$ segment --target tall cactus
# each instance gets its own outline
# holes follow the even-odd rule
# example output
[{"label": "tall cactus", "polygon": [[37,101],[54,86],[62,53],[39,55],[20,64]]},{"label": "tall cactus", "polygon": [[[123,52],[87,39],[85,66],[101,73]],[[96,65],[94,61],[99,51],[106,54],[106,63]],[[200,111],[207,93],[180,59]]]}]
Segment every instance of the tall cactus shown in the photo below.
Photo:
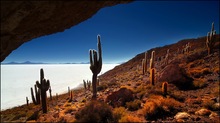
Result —
[{"label": "tall cactus", "polygon": [[43,113],[47,113],[47,109],[46,98],[46,92],[49,88],[50,86],[50,82],[48,79],[47,82],[45,78],[44,80],[44,73],[42,68],[40,71],[40,84],[37,80],[36,84],[37,86],[41,91],[41,99],[42,105]]},{"label": "tall cactus", "polygon": [[155,51],[152,51],[151,55],[150,64],[150,69],[149,67],[150,71],[150,81],[151,85],[154,85],[155,81],[155,70],[154,65],[155,55]]},{"label": "tall cactus", "polygon": [[96,88],[97,76],[100,72],[102,68],[102,52],[101,48],[100,35],[97,36],[98,40],[98,45],[97,43],[98,47],[97,45],[98,49],[98,55],[100,56],[97,56],[97,51],[95,50],[90,50],[90,68],[93,74],[92,79],[93,94],[92,99],[96,99],[97,97],[97,90]]},{"label": "tall cactus", "polygon": [[208,55],[210,55],[213,51],[214,44],[215,42],[216,34],[216,30],[214,30],[214,21],[212,24],[211,32],[208,32],[207,35],[206,45],[208,50]]}]

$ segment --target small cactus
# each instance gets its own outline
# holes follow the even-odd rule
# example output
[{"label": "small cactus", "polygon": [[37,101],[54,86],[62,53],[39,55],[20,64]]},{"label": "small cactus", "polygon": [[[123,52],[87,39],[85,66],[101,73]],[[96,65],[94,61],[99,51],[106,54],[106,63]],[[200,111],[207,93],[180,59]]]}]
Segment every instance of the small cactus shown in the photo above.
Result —
[{"label": "small cactus", "polygon": [[68,85],[68,95],[70,95],[70,87]]},{"label": "small cactus", "polygon": [[29,105],[29,101],[27,96],[26,99],[27,107]]},{"label": "small cactus", "polygon": [[169,62],[169,49],[167,49],[167,53],[165,57],[165,64],[167,65]]},{"label": "small cactus", "polygon": [[34,86],[35,87],[35,91],[36,103],[39,104],[40,104],[40,89],[37,89],[36,83]]},{"label": "small cactus", "polygon": [[85,91],[87,89],[86,86],[86,82],[87,81],[83,80],[84,86]]},{"label": "small cactus", "polygon": [[211,32],[208,32],[207,34],[206,47],[207,45],[208,55],[209,55],[213,52],[213,48],[215,43],[216,34],[216,30],[214,30],[214,21],[212,24]]},{"label": "small cactus", "polygon": [[73,91],[70,91],[70,97],[68,102],[71,102],[73,97]]},{"label": "small cactus", "polygon": [[151,85],[155,85],[155,68],[152,68],[150,71],[150,81]]},{"label": "small cactus", "polygon": [[50,86],[50,82],[48,79],[47,82],[45,78],[44,80],[44,73],[42,68],[40,71],[40,80],[41,78],[40,82],[41,82],[40,84],[37,80],[36,84],[37,86],[41,91],[41,99],[42,105],[43,113],[47,113],[47,109],[46,98],[46,90],[47,92]]},{"label": "small cactus", "polygon": [[145,67],[146,63],[145,65],[145,59],[142,59],[142,72],[144,76],[145,74]]},{"label": "small cactus", "polygon": [[88,81],[87,79],[87,87],[89,91],[91,86],[91,81]]},{"label": "small cactus", "polygon": [[142,61],[142,72],[144,76],[147,72],[147,52],[145,52],[145,56],[143,60]]},{"label": "small cactus", "polygon": [[98,40],[98,55],[100,56],[97,56],[97,52],[96,50],[92,50],[88,51],[90,52],[90,68],[93,74],[92,80],[93,94],[92,99],[96,99],[97,97],[97,91],[96,86],[97,80],[97,76],[100,72],[102,68],[102,53],[101,46],[100,35],[97,36]]},{"label": "small cactus", "polygon": [[168,82],[163,82],[162,85],[162,92],[165,97],[167,94],[167,92]]},{"label": "small cactus", "polygon": [[56,100],[58,100],[58,93],[56,93]]}]

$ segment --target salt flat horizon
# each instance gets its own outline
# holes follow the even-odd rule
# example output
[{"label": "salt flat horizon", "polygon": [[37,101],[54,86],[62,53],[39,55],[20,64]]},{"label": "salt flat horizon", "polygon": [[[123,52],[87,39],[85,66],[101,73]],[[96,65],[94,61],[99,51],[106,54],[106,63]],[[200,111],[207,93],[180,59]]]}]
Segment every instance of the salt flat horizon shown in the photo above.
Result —
[{"label": "salt flat horizon", "polygon": [[[56,93],[61,94],[66,93],[69,86],[72,89],[76,88],[83,83],[83,79],[88,80],[92,80],[92,73],[89,68],[91,64],[22,64],[14,65],[16,64],[10,65],[11,64],[3,65],[1,63],[1,110],[6,110],[6,109],[21,105],[26,104],[26,97],[28,97],[30,103],[31,101],[32,103],[30,88],[35,86],[36,81],[40,79],[40,70],[42,67],[44,71],[44,75],[45,79],[49,79],[50,81],[51,86],[52,90],[52,95],[56,95]],[[103,64],[102,71],[99,73],[102,74],[120,64]]]}]

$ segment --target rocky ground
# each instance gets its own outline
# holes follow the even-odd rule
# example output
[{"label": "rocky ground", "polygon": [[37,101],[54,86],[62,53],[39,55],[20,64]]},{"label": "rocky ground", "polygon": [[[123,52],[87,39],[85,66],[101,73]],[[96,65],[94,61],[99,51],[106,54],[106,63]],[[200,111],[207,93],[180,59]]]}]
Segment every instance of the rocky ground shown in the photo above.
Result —
[{"label": "rocky ground", "polygon": [[[114,69],[100,76],[99,75],[100,83],[97,87],[98,91],[98,96],[97,101],[91,101],[92,93],[89,89],[80,88],[74,91],[72,100],[68,93],[54,97],[52,100],[48,99],[48,113],[43,114],[40,105],[29,104],[29,106],[24,105],[3,111],[1,111],[1,122],[64,122],[93,121],[116,122],[146,122],[150,121],[165,122],[219,122],[220,115],[219,90],[219,80],[220,76],[219,67],[219,36],[218,34],[213,53],[208,56],[205,44],[206,38],[204,37],[195,39],[183,40],[175,44],[165,46],[152,49],[148,51],[148,64],[149,66],[150,56],[152,51],[155,50],[155,59],[156,79],[154,87],[151,84],[149,78],[150,78],[148,70],[143,76],[142,69],[142,59],[145,57],[143,52],[127,62],[115,67]],[[168,90],[167,95],[164,95],[161,90],[163,82],[168,82]],[[181,51],[188,42],[190,42],[190,47],[189,52],[182,53]],[[164,57],[168,48],[170,50],[170,54],[168,63],[166,63]]]}]

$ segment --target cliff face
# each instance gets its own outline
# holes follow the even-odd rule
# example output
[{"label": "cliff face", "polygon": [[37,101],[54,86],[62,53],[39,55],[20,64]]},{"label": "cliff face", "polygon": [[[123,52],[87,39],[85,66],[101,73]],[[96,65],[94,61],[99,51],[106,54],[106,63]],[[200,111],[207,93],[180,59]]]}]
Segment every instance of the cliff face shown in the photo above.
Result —
[{"label": "cliff face", "polygon": [[24,43],[38,37],[58,32],[61,32],[86,20],[91,17],[99,10],[104,7],[111,6],[118,4],[130,2],[132,0],[128,0],[124,1],[93,1],[95,2],[87,1],[47,1],[43,1],[39,2],[35,1],[1,1],[1,62],[14,50]]}]

